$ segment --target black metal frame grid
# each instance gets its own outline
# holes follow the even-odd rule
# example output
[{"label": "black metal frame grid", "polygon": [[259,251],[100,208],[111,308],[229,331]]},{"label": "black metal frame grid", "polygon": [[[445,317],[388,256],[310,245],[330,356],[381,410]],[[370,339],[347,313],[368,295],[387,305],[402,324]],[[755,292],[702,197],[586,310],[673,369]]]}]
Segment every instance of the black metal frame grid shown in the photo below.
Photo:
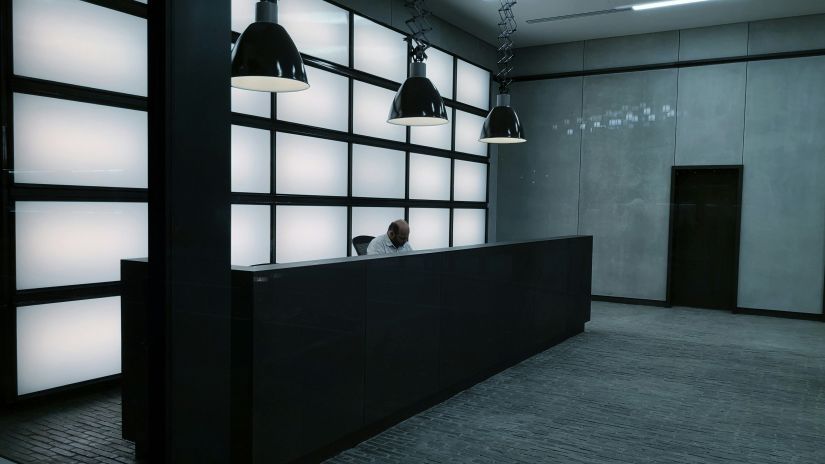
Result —
[{"label": "black metal frame grid", "polygon": [[[353,82],[358,81],[395,91],[401,84],[354,69],[354,19],[357,12],[333,0],[325,0],[347,12],[349,19],[349,64],[345,66],[315,57],[304,55],[306,65],[347,77],[349,82],[348,131],[342,132],[277,120],[277,97],[272,95],[270,119],[236,113],[232,113],[232,124],[269,130],[271,151],[270,194],[232,193],[232,203],[270,205],[271,262],[275,259],[276,205],[346,206],[348,235],[346,246],[347,254],[351,254],[352,207],[404,207],[405,219],[409,219],[409,208],[448,208],[450,212],[450,245],[452,245],[452,213],[455,208],[487,209],[487,202],[453,202],[453,170],[452,168],[450,201],[409,200],[409,152],[449,158],[453,167],[455,159],[487,164],[489,178],[489,156],[485,157],[455,152],[455,124],[453,128],[451,151],[410,144],[410,129],[406,129],[406,142],[397,142],[353,133]],[[13,183],[13,93],[21,93],[142,111],[148,111],[148,99],[144,97],[17,75],[13,73],[12,2],[2,2],[0,13],[0,62],[4,71],[0,78],[2,137],[2,186],[0,192],[3,208],[0,224],[2,255],[0,274],[2,293],[0,306],[0,407],[49,396],[113,378],[97,379],[20,396],[16,396],[16,307],[21,306],[115,296],[120,295],[120,282],[106,282],[24,290],[16,290],[15,265],[15,229],[13,203],[20,201],[148,202],[148,189]],[[276,194],[276,150],[275,137],[277,132],[282,132],[344,142],[348,143],[348,196],[336,197]],[[358,144],[404,151],[406,156],[405,195],[403,199],[352,197],[352,144]],[[80,0],[137,17],[148,18],[147,5],[133,0]],[[454,122],[456,109],[485,117],[487,111],[455,100],[457,55],[433,46],[453,57],[453,96],[443,99],[451,108]],[[386,24],[369,19],[405,36],[410,34]],[[466,62],[489,71],[485,66],[460,58]],[[233,33],[231,39],[235,40],[239,34]],[[485,222],[485,241],[487,225],[488,218]]]}]

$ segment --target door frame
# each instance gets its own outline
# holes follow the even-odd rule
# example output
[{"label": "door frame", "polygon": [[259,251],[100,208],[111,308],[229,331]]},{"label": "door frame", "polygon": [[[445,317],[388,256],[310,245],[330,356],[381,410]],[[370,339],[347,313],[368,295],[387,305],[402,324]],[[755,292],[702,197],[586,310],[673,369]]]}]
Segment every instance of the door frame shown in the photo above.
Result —
[{"label": "door frame", "polygon": [[738,283],[740,248],[742,204],[743,174],[744,165],[700,165],[694,166],[682,165],[680,166],[672,166],[671,171],[670,205],[669,214],[668,248],[667,261],[666,307],[672,307],[672,263],[674,240],[674,233],[676,214],[676,176],[679,171],[698,170],[735,170],[737,174],[736,221],[735,227],[734,258],[734,280],[736,284],[733,293],[730,297],[730,305],[728,309],[735,313],[738,306]]}]

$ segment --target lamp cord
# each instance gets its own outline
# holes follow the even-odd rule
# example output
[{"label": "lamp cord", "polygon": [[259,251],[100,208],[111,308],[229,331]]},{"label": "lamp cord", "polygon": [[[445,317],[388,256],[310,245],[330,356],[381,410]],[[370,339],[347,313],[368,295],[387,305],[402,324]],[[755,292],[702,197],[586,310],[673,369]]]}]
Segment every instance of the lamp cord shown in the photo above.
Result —
[{"label": "lamp cord", "polygon": [[412,57],[414,62],[424,62],[427,57],[426,50],[431,44],[426,35],[426,33],[432,30],[428,17],[433,13],[425,8],[425,0],[405,0],[405,6],[411,14],[411,18],[405,21],[411,33],[410,41],[415,43],[413,46],[413,53]]},{"label": "lamp cord", "polygon": [[510,74],[513,68],[512,64],[513,56],[513,42],[510,37],[517,29],[517,24],[514,18],[512,7],[518,2],[515,0],[500,0],[501,6],[498,10],[500,16],[500,20],[498,24],[500,31],[498,52],[500,53],[500,57],[497,63],[498,67],[498,71],[496,74],[496,80],[499,84],[499,94],[505,94],[509,93],[509,88],[512,81]]}]

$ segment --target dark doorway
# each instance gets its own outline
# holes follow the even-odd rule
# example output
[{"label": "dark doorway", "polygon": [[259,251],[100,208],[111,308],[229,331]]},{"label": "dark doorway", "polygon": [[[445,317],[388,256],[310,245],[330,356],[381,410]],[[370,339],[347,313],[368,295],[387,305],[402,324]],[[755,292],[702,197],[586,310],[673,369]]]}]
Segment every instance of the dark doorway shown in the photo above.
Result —
[{"label": "dark doorway", "polygon": [[742,171],[742,166],[705,166],[699,167],[674,167],[672,175],[671,205],[670,252],[668,283],[668,301],[671,305],[735,310],[736,306],[738,279],[738,261]]}]

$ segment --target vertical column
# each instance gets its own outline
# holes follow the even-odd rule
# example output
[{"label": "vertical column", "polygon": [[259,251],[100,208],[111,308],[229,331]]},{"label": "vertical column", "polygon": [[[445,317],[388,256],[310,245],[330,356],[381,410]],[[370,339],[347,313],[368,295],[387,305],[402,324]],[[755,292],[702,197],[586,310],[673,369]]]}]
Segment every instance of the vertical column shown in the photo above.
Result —
[{"label": "vertical column", "polygon": [[15,289],[13,270],[14,266],[13,239],[13,221],[11,209],[10,193],[12,161],[11,156],[11,93],[8,83],[12,73],[11,68],[12,61],[11,56],[11,2],[1,2],[0,7],[0,204],[3,210],[0,219],[0,410],[16,396],[16,319],[12,299]]},{"label": "vertical column", "polygon": [[230,75],[229,52],[230,28],[230,0],[177,0],[173,2],[149,2],[149,222],[150,304],[149,387],[151,432],[146,452],[151,462],[231,462],[230,439],[230,210]]}]

